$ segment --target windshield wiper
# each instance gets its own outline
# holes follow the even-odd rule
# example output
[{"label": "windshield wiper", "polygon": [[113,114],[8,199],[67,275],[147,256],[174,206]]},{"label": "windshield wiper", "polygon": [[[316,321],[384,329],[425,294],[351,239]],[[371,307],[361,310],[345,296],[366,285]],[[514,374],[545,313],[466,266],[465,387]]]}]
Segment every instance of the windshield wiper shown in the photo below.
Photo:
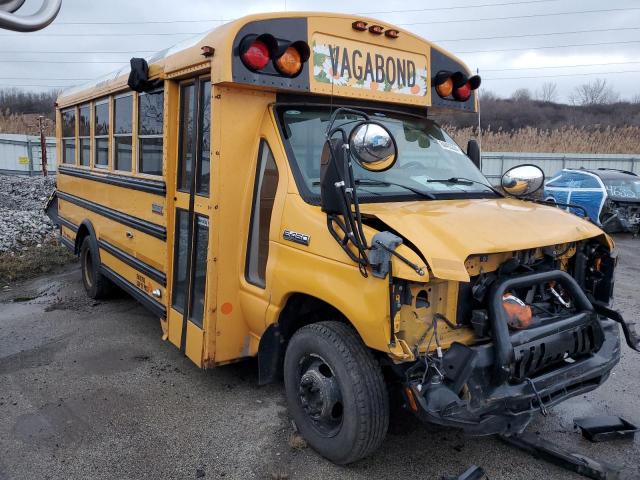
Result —
[{"label": "windshield wiper", "polygon": [[504,196],[500,192],[490,185],[486,184],[486,183],[474,180],[464,177],[452,177],[447,179],[427,179],[426,182],[429,183],[442,183],[462,185],[470,185],[477,184],[485,187],[489,189],[494,193],[502,197]]},{"label": "windshield wiper", "polygon": [[355,181],[356,185],[381,186],[394,186],[398,187],[403,188],[422,197],[434,200],[438,198],[432,193],[424,191],[402,184],[392,182],[367,179],[356,179]]}]

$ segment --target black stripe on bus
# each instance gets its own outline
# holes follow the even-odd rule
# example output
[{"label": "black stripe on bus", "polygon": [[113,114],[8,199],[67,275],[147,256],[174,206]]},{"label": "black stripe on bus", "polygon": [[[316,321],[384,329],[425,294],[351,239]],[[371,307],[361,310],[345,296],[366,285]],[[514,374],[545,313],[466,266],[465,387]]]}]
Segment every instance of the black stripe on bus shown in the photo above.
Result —
[{"label": "black stripe on bus", "polygon": [[155,315],[161,318],[166,318],[166,309],[162,304],[151,298],[120,275],[115,272],[103,264],[100,267],[101,273],[111,280],[114,283],[133,297],[137,301],[148,310]]},{"label": "black stripe on bus", "polygon": [[64,226],[71,230],[76,234],[79,228],[79,227],[73,223],[59,215],[58,216],[58,220],[60,225]]},{"label": "black stripe on bus", "polygon": [[60,238],[61,243],[73,253],[75,254],[75,247],[74,243],[70,240],[62,236]]},{"label": "black stripe on bus", "polygon": [[58,191],[57,194],[60,199],[67,201],[81,207],[130,227],[159,239],[165,241],[167,236],[165,227],[128,215],[118,211],[76,196],[63,192]]},{"label": "black stripe on bus", "polygon": [[87,171],[60,165],[58,168],[58,173],[65,175],[71,176],[112,185],[141,191],[162,196],[166,196],[166,185],[164,181],[159,181],[147,179],[108,174],[94,174]]},{"label": "black stripe on bus", "polygon": [[166,275],[159,270],[145,263],[111,244],[104,240],[98,240],[99,247],[103,249],[127,265],[144,274],[164,287],[166,287]]}]

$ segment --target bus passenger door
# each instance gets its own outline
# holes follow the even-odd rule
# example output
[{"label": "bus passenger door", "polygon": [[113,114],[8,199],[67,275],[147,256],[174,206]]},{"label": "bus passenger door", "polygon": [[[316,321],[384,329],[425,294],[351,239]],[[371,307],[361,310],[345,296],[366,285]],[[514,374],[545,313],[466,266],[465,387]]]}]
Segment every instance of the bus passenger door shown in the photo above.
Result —
[{"label": "bus passenger door", "polygon": [[206,289],[210,224],[209,220],[210,170],[211,83],[209,77],[198,77],[179,82],[178,89],[177,115],[178,121],[178,145],[175,181],[174,206],[172,210],[174,230],[172,263],[171,304],[168,313],[168,339],[198,365],[202,366],[205,315],[207,306]]}]

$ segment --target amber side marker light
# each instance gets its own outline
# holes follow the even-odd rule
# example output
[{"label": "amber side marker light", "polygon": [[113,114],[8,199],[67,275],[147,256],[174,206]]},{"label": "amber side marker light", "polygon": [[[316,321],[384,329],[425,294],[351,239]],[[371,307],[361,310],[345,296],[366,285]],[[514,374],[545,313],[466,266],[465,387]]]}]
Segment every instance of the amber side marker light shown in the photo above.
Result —
[{"label": "amber side marker light", "polygon": [[404,391],[405,389],[405,394],[410,408],[414,413],[418,411],[418,407],[415,399],[414,394],[411,388],[407,386],[405,386]]}]

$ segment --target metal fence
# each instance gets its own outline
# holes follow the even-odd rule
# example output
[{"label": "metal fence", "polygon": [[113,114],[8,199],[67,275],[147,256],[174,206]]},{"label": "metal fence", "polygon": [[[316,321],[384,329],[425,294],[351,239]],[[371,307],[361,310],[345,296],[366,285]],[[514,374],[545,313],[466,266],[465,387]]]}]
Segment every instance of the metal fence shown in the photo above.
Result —
[{"label": "metal fence", "polygon": [[[42,175],[42,155],[40,137],[15,134],[0,134],[0,172],[9,174],[30,175]],[[47,168],[49,173],[55,173],[57,164],[56,155],[56,142],[54,137],[46,137],[47,163]]]},{"label": "metal fence", "polygon": [[[640,154],[633,155],[621,154],[581,154],[501,152],[482,152],[482,171],[491,181],[497,183],[502,174],[511,167],[525,163],[534,164],[542,168],[548,178],[564,168],[587,168],[591,169],[604,167],[631,171],[640,174]],[[0,134],[0,172],[27,175],[38,175],[42,173],[40,139],[36,136],[5,134]],[[56,142],[54,137],[47,137],[46,141],[47,147],[48,171],[52,173],[56,172]]]},{"label": "metal fence", "polygon": [[610,168],[630,171],[640,174],[640,154],[633,155],[623,154],[568,154],[555,153],[551,154],[543,153],[495,152],[482,152],[482,171],[491,181],[497,183],[502,174],[511,167],[525,163],[537,165],[544,171],[546,178],[550,177],[564,168],[579,168],[583,167],[587,169]]}]

